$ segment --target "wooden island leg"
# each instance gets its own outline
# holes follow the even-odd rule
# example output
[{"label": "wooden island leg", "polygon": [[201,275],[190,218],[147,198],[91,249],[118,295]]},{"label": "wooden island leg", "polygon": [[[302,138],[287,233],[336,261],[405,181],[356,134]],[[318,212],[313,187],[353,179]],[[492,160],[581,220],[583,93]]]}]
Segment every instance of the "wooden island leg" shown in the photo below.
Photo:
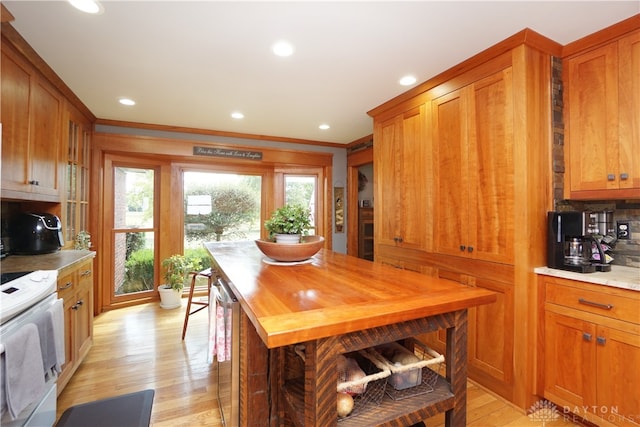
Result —
[{"label": "wooden island leg", "polygon": [[446,412],[444,424],[448,427],[462,427],[466,426],[467,384],[467,310],[460,310],[455,313],[455,327],[447,329],[447,355],[449,355],[449,359],[446,364],[446,375],[454,395],[454,408]]},{"label": "wooden island leg", "polygon": [[305,426],[329,427],[328,426],[337,426],[336,391],[337,378],[336,363],[336,355],[337,341],[336,337],[329,337],[307,343],[305,351],[305,405],[304,412]]}]

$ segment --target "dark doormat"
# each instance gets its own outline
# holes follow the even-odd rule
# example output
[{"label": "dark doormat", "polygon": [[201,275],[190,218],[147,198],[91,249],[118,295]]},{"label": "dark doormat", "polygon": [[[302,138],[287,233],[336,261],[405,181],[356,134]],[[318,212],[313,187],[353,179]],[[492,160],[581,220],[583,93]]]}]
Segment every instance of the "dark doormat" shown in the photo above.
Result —
[{"label": "dark doormat", "polygon": [[86,403],[77,405],[69,408],[63,413],[55,427],[149,427],[153,401],[155,391],[150,389],[142,391]]}]

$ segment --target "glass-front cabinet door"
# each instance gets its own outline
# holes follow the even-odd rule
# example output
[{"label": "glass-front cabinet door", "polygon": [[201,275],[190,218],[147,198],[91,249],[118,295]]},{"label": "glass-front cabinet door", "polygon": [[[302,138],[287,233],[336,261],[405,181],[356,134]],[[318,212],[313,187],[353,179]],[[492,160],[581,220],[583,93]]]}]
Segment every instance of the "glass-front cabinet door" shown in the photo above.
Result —
[{"label": "glass-front cabinet door", "polygon": [[62,220],[63,224],[63,235],[65,242],[65,248],[72,248],[76,247],[86,249],[89,242],[89,238],[83,238],[83,234],[88,232],[89,186],[89,179],[91,132],[91,124],[79,114],[70,111],[67,122],[67,146],[65,180],[65,207]]}]

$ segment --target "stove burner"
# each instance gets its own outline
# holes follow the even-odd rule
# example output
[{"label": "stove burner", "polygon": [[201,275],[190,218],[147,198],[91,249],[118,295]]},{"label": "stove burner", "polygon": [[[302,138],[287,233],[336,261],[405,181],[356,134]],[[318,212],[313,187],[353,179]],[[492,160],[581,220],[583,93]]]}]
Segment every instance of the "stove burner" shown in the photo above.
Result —
[{"label": "stove burner", "polygon": [[21,277],[31,273],[31,271],[28,271],[24,272],[12,272],[2,273],[1,276],[1,282],[0,284],[4,284],[12,280],[14,280]]}]

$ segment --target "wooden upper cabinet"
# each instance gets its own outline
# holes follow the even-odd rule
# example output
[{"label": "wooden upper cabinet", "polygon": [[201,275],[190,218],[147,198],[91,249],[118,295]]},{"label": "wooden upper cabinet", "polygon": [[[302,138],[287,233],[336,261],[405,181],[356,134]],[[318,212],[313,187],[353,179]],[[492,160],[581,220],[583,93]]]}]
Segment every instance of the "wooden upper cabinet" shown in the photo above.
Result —
[{"label": "wooden upper cabinet", "polygon": [[426,217],[431,214],[427,211],[427,182],[430,171],[427,165],[427,151],[425,137],[425,105],[420,105],[384,121],[376,122],[374,129],[374,159],[376,183],[374,184],[376,212],[380,212],[375,221],[376,246],[380,244],[411,249],[425,249],[427,237]]},{"label": "wooden upper cabinet", "polygon": [[2,140],[2,190],[25,191],[28,175],[28,146],[27,142],[29,137],[29,108],[31,77],[23,64],[10,58],[3,49],[1,63],[1,104]]},{"label": "wooden upper cabinet", "polygon": [[640,30],[618,41],[619,87],[618,97],[620,109],[618,114],[619,122],[619,148],[618,146],[620,171],[628,171],[629,178],[620,182],[620,188],[636,190],[636,195],[640,196]]},{"label": "wooden upper cabinet", "polygon": [[512,72],[510,67],[479,81],[436,99],[432,103],[436,186],[435,228],[436,251],[443,254],[470,257],[483,260],[511,264],[514,258],[513,240],[514,236],[514,156]]},{"label": "wooden upper cabinet", "polygon": [[564,63],[565,97],[565,133],[567,181],[565,197],[573,199],[603,199],[636,198],[640,197],[640,80],[640,30],[630,35],[592,50],[566,58]]},{"label": "wooden upper cabinet", "polygon": [[32,102],[29,145],[30,149],[30,160],[31,166],[29,183],[32,187],[32,192],[60,197],[60,185],[63,180],[59,175],[59,168],[61,156],[60,148],[62,100],[51,86],[39,79],[32,87]]},{"label": "wooden upper cabinet", "polygon": [[2,137],[2,197],[21,199],[59,202],[62,178],[60,174],[60,150],[62,99],[58,92],[15,54],[3,45],[1,70],[2,100],[1,120],[3,124]]}]

